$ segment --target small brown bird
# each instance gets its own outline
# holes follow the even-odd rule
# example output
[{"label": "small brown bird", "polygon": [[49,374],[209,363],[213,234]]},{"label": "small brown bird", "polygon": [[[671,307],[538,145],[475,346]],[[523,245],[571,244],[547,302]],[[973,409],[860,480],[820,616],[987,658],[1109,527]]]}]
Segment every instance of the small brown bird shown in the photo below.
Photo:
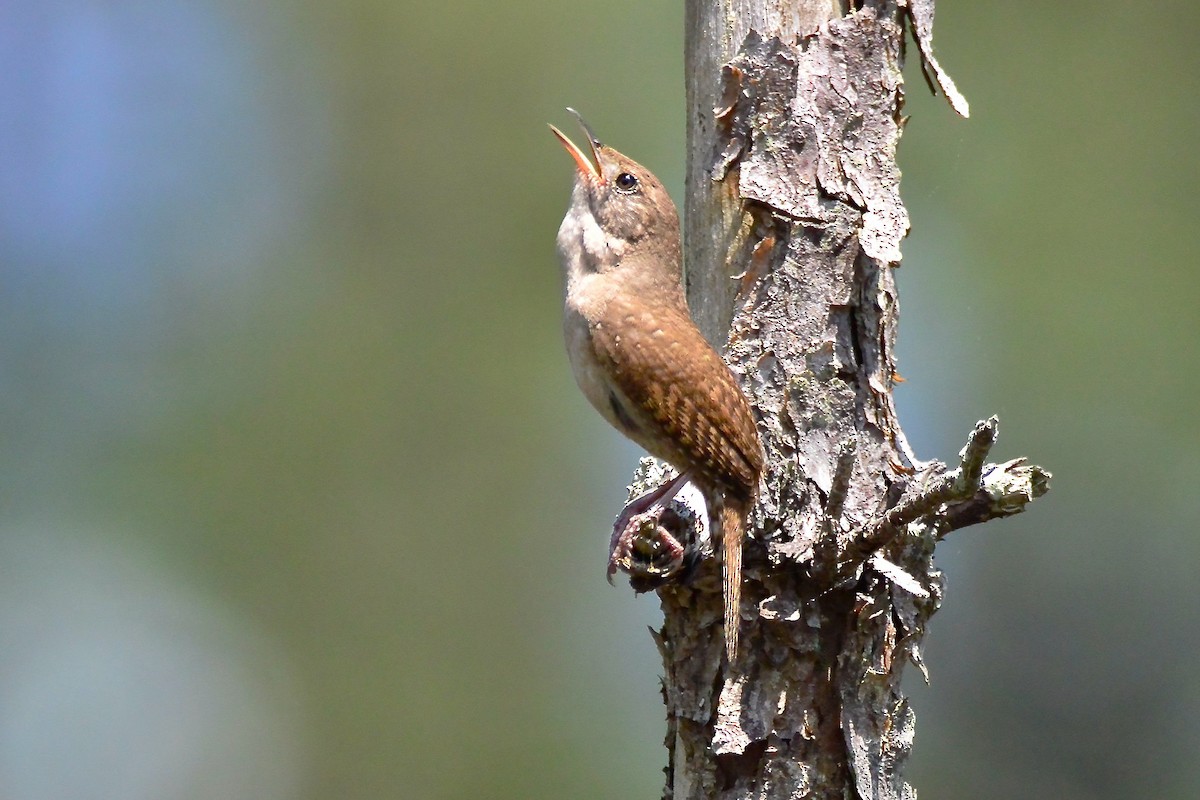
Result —
[{"label": "small brown bird", "polygon": [[587,136],[594,162],[562,132],[550,125],[578,167],[570,204],[557,235],[557,249],[566,275],[564,336],[575,379],[588,400],[611,425],[653,455],[672,464],[680,472],[677,479],[633,501],[618,522],[610,558],[610,575],[623,525],[633,509],[641,510],[670,497],[689,480],[701,489],[708,505],[713,539],[723,545],[724,637],[730,662],[736,655],[740,616],[741,554],[746,518],[757,491],[763,458],[752,410],[729,369],[691,320],[681,285],[682,269],[680,225],[675,205],[658,179],[646,168],[600,142],[577,113],[571,109]]}]

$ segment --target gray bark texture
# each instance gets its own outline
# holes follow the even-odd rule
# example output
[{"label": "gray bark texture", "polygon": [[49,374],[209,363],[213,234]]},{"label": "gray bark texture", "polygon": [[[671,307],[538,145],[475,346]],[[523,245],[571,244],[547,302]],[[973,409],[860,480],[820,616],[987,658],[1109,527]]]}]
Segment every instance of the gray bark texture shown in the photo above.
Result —
[{"label": "gray bark texture", "polygon": [[[941,604],[942,576],[931,563],[936,542],[955,528],[1018,512],[1048,489],[1049,473],[1021,461],[985,463],[998,426],[992,417],[971,431],[956,467],[916,459],[905,440],[893,406],[897,297],[893,276],[909,221],[899,196],[895,153],[902,126],[904,35],[911,30],[929,83],[964,117],[967,105],[931,56],[932,0],[869,3],[847,10],[835,1],[689,0],[687,7],[688,174],[685,239],[688,297],[701,330],[720,344],[755,408],[768,463],[746,542],[740,652],[734,664],[723,663],[719,570],[706,537],[705,516],[685,493],[644,528],[638,549],[645,561],[628,569],[635,589],[658,588],[665,622],[655,636],[663,661],[669,761],[664,798],[855,798],[885,800],[916,797],[901,773],[914,737],[914,715],[900,689],[901,668],[909,661],[924,671],[920,648],[929,618]],[[663,467],[646,461],[630,490],[636,493],[662,480]],[[663,564],[664,540],[685,542],[691,558]]]}]

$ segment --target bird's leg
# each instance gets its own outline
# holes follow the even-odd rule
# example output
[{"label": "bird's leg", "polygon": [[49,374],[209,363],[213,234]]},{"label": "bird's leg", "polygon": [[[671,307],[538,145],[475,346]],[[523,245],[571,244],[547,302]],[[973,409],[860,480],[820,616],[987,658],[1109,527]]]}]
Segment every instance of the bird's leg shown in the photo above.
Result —
[{"label": "bird's leg", "polygon": [[633,539],[640,522],[637,518],[653,507],[668,502],[687,484],[691,476],[690,471],[685,471],[674,478],[649,491],[642,494],[627,503],[616,519],[610,541],[610,555],[607,571],[607,576],[610,583],[619,563],[629,557]]}]

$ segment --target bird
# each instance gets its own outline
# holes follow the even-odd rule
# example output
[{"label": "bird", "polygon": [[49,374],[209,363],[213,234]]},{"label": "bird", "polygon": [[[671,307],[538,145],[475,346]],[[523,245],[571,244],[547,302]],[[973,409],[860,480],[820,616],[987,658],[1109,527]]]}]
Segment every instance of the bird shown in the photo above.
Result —
[{"label": "bird", "polygon": [[733,373],[690,318],[682,285],[682,246],[678,211],[661,181],[645,167],[603,143],[578,113],[571,109],[588,141],[591,158],[556,126],[549,127],[574,160],[576,168],[569,206],[557,234],[556,245],[565,280],[563,330],[567,353],[575,380],[588,401],[610,425],[654,456],[672,464],[679,476],[632,501],[617,522],[610,548],[610,579],[629,517],[671,497],[689,480],[701,490],[708,510],[714,550],[721,552],[723,577],[723,631],[726,656],[731,664],[736,658],[740,623],[741,557],[747,517],[757,495],[764,459],[754,414]]}]

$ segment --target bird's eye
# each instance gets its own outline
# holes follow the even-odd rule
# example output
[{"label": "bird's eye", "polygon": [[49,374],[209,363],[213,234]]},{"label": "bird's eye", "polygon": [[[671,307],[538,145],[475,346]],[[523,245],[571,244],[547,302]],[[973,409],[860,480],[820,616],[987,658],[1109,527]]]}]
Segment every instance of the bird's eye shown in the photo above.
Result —
[{"label": "bird's eye", "polygon": [[638,185],[638,179],[633,175],[627,172],[621,172],[615,179],[615,184],[618,189],[627,192],[633,191]]}]

